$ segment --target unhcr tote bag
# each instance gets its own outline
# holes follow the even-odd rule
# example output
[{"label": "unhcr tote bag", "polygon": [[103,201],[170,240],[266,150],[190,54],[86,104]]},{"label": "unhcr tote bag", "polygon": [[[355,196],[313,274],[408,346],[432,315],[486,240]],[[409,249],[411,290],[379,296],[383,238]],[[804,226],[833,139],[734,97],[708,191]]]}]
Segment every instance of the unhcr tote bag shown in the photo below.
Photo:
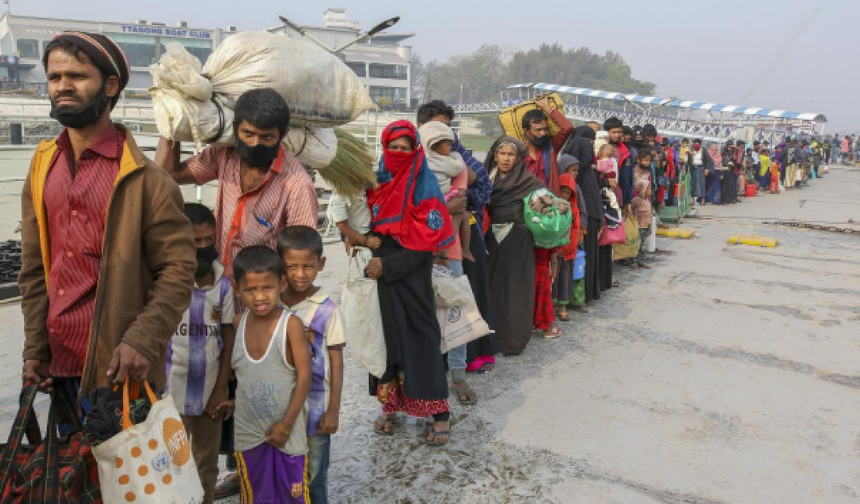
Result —
[{"label": "unhcr tote bag", "polygon": [[102,494],[105,503],[166,504],[196,504],[201,502],[204,494],[186,431],[171,397],[167,395],[158,401],[148,383],[144,382],[146,392],[153,405],[145,421],[133,426],[129,414],[129,380],[123,386],[123,431],[92,449],[97,462]]},{"label": "unhcr tote bag", "polygon": [[354,255],[350,259],[347,277],[342,290],[340,309],[343,325],[347,330],[347,347],[358,363],[370,373],[378,378],[382,377],[387,367],[387,353],[378,294],[377,280],[364,277],[362,261]]}]

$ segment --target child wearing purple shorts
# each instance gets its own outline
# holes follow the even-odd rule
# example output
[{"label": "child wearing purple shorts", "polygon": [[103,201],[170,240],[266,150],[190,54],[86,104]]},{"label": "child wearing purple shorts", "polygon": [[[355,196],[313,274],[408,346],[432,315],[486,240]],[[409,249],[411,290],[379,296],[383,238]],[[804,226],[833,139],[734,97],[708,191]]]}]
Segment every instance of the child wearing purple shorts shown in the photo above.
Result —
[{"label": "child wearing purple shorts", "polygon": [[280,296],[286,286],[283,259],[273,250],[259,245],[243,249],[233,262],[235,287],[247,309],[233,321],[237,329],[232,364],[237,380],[236,399],[225,403],[227,409],[234,409],[234,442],[243,504],[308,504],[306,415],[305,406],[311,383],[310,349],[302,320],[280,306]]}]

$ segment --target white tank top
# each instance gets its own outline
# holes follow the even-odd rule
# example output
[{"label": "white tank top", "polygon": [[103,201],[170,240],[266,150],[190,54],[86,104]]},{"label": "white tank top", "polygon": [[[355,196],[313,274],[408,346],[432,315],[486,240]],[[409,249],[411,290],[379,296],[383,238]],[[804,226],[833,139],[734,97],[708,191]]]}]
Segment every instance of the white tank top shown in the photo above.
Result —
[{"label": "white tank top", "polygon": [[[236,374],[237,384],[234,420],[234,448],[238,451],[250,450],[265,442],[266,430],[281,421],[288,408],[291,397],[296,384],[296,370],[286,360],[287,329],[289,317],[294,316],[282,308],[283,311],[270,341],[268,349],[262,358],[254,361],[247,353],[245,341],[245,328],[249,311],[246,310],[237,329],[232,358],[232,366]],[[303,409],[296,419],[287,443],[281,450],[290,455],[306,455],[308,450],[306,435],[306,419],[307,411]]]}]

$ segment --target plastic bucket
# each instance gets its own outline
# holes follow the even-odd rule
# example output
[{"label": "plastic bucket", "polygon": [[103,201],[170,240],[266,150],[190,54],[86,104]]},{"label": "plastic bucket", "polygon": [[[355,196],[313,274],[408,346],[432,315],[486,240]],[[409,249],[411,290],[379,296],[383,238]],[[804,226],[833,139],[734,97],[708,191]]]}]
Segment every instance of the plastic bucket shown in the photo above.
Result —
[{"label": "plastic bucket", "polygon": [[584,278],[585,274],[585,258],[586,254],[584,250],[578,250],[576,256],[574,264],[573,273],[573,280],[579,280]]},{"label": "plastic bucket", "polygon": [[756,195],[757,190],[758,186],[757,184],[747,184],[745,188],[745,196],[748,197],[755,197]]}]

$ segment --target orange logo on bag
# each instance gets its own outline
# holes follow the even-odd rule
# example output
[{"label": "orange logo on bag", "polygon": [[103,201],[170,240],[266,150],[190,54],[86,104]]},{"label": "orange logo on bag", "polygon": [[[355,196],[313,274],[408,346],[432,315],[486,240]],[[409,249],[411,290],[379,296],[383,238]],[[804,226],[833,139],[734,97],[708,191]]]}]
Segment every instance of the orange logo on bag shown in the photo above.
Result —
[{"label": "orange logo on bag", "polygon": [[181,421],[171,418],[164,420],[163,429],[163,436],[169,453],[174,464],[180,467],[185,465],[190,459],[191,452],[186,431]]},{"label": "orange logo on bag", "polygon": [[302,496],[303,492],[303,487],[302,483],[296,483],[292,485],[291,493],[293,498],[298,498]]}]

